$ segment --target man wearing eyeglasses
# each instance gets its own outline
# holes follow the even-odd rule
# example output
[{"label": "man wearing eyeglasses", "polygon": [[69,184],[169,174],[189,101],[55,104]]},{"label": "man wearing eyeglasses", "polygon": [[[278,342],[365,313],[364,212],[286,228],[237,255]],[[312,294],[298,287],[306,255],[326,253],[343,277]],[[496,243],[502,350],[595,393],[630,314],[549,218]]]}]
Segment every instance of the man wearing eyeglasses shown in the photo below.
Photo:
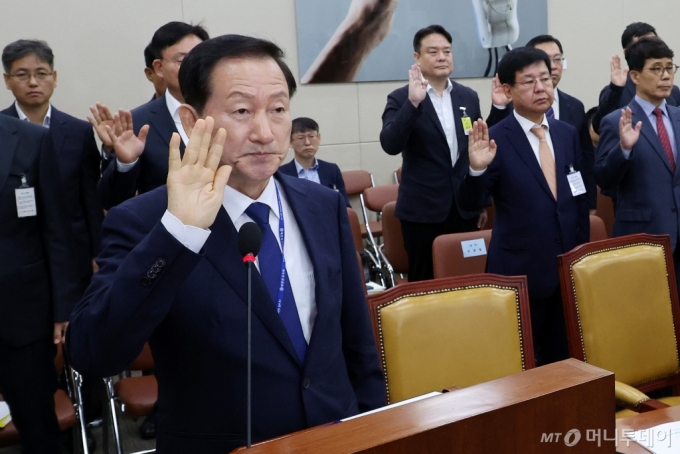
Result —
[{"label": "man wearing eyeglasses", "polygon": [[[583,175],[588,193],[589,207],[593,212],[596,208],[597,198],[596,186],[593,174],[594,162],[594,149],[586,120],[584,105],[581,101],[557,88],[561,80],[565,62],[563,47],[558,39],[550,35],[539,35],[528,41],[526,46],[541,49],[547,53],[551,62],[551,74],[553,85],[554,97],[553,104],[546,114],[550,117],[567,123],[575,127],[579,134],[580,142],[583,149]],[[501,85],[496,78],[494,82],[493,105],[486,124],[491,127],[509,115],[513,105],[504,94]]]},{"label": "man wearing eyeglasses", "polygon": [[104,154],[103,159],[115,157],[115,165],[108,165],[103,173],[98,188],[101,201],[105,209],[109,209],[134,196],[136,192],[145,193],[166,183],[168,168],[168,145],[173,132],[180,133],[182,154],[188,138],[179,119],[179,107],[184,101],[179,87],[178,74],[182,59],[197,45],[210,37],[201,25],[192,25],[181,22],[170,22],[159,28],[152,37],[151,46],[161,54],[152,62],[156,75],[163,79],[167,87],[165,94],[159,98],[135,109],[131,112],[121,110],[113,116],[105,105],[98,104],[96,108],[91,108],[93,115],[90,119],[106,149],[113,149],[115,153],[111,156]]},{"label": "man wearing eyeglasses", "polygon": [[630,70],[629,74],[636,87],[636,95],[624,110],[612,112],[603,119],[600,126],[600,141],[598,147],[595,171],[598,184],[604,189],[615,190],[617,197],[617,209],[612,234],[618,236],[636,233],[670,234],[677,279],[680,274],[680,250],[677,246],[680,233],[678,211],[680,204],[680,188],[677,167],[680,133],[680,108],[669,105],[667,100],[673,90],[674,76],[678,68],[673,62],[674,53],[663,41],[655,36],[638,40],[627,48],[625,56]]},{"label": "man wearing eyeglasses", "polygon": [[320,146],[321,136],[318,123],[310,118],[300,117],[292,120],[291,139],[291,146],[294,151],[294,159],[279,167],[279,171],[288,175],[305,179],[315,182],[339,192],[345,200],[348,207],[350,206],[341,172],[336,164],[314,158]]},{"label": "man wearing eyeglasses", "polygon": [[553,86],[548,55],[542,50],[530,47],[521,47],[508,52],[499,63],[498,77],[506,96],[513,100],[514,112],[489,130],[481,119],[476,122],[470,135],[469,156],[470,168],[460,187],[460,203],[466,210],[483,206],[489,194],[493,197],[496,210],[492,237],[488,253],[487,272],[504,275],[526,275],[531,303],[531,321],[537,366],[568,358],[568,353],[557,266],[557,256],[589,240],[588,203],[582,177],[582,152],[579,137],[575,127],[546,115],[553,104]]}]

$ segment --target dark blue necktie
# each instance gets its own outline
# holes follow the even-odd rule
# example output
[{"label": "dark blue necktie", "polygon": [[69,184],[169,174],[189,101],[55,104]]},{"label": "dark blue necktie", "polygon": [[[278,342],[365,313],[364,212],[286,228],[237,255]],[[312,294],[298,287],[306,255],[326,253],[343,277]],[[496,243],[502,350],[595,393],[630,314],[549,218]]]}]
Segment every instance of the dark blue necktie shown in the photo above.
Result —
[{"label": "dark blue necktie", "polygon": [[552,107],[552,105],[546,112],[545,114],[547,118],[551,118],[554,119],[555,117],[554,111]]},{"label": "dark blue necktie", "polygon": [[[259,225],[262,233],[262,246],[258,255],[259,269],[274,304],[276,304],[278,296],[282,264],[282,255],[281,250],[269,223],[269,215],[270,207],[264,203],[254,202],[244,212]],[[289,279],[286,272],[284,283],[284,290],[280,313],[281,318],[301,362],[304,363],[307,346]]]}]

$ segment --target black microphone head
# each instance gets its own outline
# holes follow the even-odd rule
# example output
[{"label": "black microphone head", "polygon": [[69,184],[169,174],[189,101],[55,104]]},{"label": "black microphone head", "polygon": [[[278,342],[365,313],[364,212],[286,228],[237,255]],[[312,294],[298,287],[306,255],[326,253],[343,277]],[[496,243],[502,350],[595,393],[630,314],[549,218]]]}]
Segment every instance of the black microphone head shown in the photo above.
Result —
[{"label": "black microphone head", "polygon": [[241,255],[245,257],[246,255],[251,254],[256,257],[261,247],[262,241],[262,235],[260,227],[254,222],[248,222],[243,224],[238,233],[238,248]]}]

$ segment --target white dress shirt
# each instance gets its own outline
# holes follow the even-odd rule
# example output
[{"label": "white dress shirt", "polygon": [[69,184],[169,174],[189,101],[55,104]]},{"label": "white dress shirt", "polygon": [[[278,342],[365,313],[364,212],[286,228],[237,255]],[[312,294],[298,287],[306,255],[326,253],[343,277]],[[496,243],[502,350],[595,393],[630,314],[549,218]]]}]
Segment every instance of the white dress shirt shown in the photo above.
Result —
[{"label": "white dress shirt", "polygon": [[[48,107],[48,109],[44,119],[41,125],[44,127],[49,129],[51,120],[51,113],[52,109],[50,104]],[[21,109],[19,106],[17,101],[15,101],[15,108],[16,108],[19,119],[23,121],[30,121],[23,111]]]},{"label": "white dress shirt", "polygon": [[558,90],[555,86],[554,91],[554,100],[552,106],[554,114],[554,118],[558,120],[560,119],[559,102]]},{"label": "white dress shirt", "polygon": [[[285,236],[284,253],[287,271],[305,339],[309,343],[310,338],[317,312],[315,296],[315,285],[314,270],[299,228],[284,192],[279,187],[285,230]],[[244,212],[251,204],[257,201],[270,206],[269,221],[272,232],[278,232],[279,228],[279,214],[276,190],[278,186],[274,178],[270,178],[268,185],[258,199],[254,200],[226,185],[223,201],[223,205],[237,231],[243,224],[253,220]],[[166,229],[180,242],[195,253],[199,252],[207,240],[212,231],[185,225],[167,210],[161,220]],[[280,237],[275,233],[275,236],[280,247]],[[259,271],[259,261],[255,262]],[[235,266],[241,265],[239,261]]]},{"label": "white dress shirt", "polygon": [[456,163],[458,155],[458,150],[457,137],[455,127],[455,121],[451,97],[452,85],[450,80],[447,80],[447,85],[441,97],[432,86],[428,84],[427,92],[436,112],[440,123],[445,133],[451,156],[452,166]]}]

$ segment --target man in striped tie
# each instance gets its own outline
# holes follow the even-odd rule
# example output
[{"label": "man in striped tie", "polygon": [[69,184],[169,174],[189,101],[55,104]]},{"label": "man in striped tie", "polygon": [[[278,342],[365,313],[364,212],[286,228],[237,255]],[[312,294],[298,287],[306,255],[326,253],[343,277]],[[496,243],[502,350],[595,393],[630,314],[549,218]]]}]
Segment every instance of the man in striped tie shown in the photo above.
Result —
[{"label": "man in striped tie", "polygon": [[680,252],[677,247],[679,231],[678,208],[680,204],[680,181],[677,174],[677,153],[680,146],[677,141],[680,134],[680,108],[669,105],[666,100],[671,94],[678,66],[673,63],[674,52],[658,37],[642,38],[627,48],[625,56],[630,70],[629,74],[636,86],[636,95],[625,109],[611,113],[604,118],[600,126],[600,137],[595,170],[598,184],[604,189],[615,189],[618,196],[616,216],[613,228],[613,237],[637,233],[670,234],[676,271],[680,265]]}]

